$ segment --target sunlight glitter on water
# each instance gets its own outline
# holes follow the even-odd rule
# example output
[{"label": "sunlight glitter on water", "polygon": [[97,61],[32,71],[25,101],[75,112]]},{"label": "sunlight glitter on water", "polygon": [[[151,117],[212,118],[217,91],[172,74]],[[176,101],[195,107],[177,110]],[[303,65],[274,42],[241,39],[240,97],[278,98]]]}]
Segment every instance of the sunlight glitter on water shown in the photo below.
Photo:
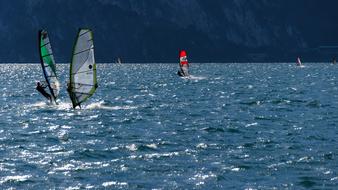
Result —
[{"label": "sunlight glitter on water", "polygon": [[324,64],[310,64],[303,68],[296,68],[288,64],[194,64],[191,71],[193,75],[192,80],[176,77],[177,64],[144,64],[118,65],[98,64],[99,87],[97,91],[81,109],[73,110],[65,89],[68,72],[68,65],[58,65],[61,87],[59,105],[50,105],[34,90],[36,81],[43,80],[40,65],[36,64],[21,65],[0,65],[1,80],[0,125],[0,184],[5,188],[25,189],[27,187],[39,186],[43,189],[52,189],[57,186],[63,189],[110,189],[190,189],[288,189],[321,188],[334,189],[337,184],[337,153],[338,93],[337,82],[338,69]]}]

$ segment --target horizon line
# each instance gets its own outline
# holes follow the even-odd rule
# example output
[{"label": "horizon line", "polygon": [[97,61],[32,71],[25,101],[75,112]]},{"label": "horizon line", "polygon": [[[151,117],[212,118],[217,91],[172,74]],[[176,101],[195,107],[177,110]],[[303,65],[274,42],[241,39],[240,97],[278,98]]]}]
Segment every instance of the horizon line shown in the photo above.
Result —
[{"label": "horizon line", "polygon": [[[296,63],[296,61],[292,62],[188,62],[191,64],[254,64],[258,63],[265,64],[276,64],[280,63],[281,64],[285,64]],[[178,64],[178,62],[138,62],[127,62],[120,64],[113,62],[98,62],[95,64],[114,64],[118,65],[131,64]],[[42,64],[39,62],[0,62],[0,64]],[[325,62],[302,62],[305,63],[332,63],[331,61],[327,61]],[[61,62],[59,63],[55,63],[58,64],[70,64],[70,62]]]}]

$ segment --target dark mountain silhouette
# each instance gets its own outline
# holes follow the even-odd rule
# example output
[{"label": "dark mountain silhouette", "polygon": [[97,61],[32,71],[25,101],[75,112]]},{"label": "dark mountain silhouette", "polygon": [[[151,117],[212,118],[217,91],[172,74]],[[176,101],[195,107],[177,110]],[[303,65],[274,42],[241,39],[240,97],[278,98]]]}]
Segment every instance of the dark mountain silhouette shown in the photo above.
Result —
[{"label": "dark mountain silhouette", "polygon": [[37,44],[37,33],[39,29],[44,28],[48,30],[57,62],[69,62],[72,48],[78,27],[87,27],[93,29],[97,62],[111,62],[120,56],[124,62],[176,62],[179,50],[184,48],[188,51],[190,60],[194,62],[267,62],[294,61],[297,56],[302,56],[304,61],[329,61],[338,51],[338,30],[338,10],[338,1],[332,0],[319,1],[315,0],[256,0],[252,1],[244,0],[214,0],[210,1],[202,0],[61,0],[47,1],[41,0],[32,0],[28,1],[0,1],[0,38],[1,42],[0,57],[0,62],[39,62]]}]

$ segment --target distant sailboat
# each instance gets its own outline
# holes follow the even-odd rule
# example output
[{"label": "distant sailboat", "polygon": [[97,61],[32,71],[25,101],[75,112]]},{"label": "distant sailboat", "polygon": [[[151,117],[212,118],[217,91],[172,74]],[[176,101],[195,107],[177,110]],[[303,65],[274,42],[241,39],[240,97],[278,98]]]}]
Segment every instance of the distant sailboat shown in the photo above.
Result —
[{"label": "distant sailboat", "polygon": [[53,54],[50,41],[48,35],[47,31],[43,30],[39,30],[39,48],[40,60],[43,72],[45,78],[46,84],[50,92],[50,96],[51,102],[57,103],[56,102],[56,101],[58,97],[60,89],[60,85],[57,77],[56,70],[56,65]]},{"label": "distant sailboat", "polygon": [[302,67],[300,66],[304,66],[303,65],[299,57],[297,59],[296,65]]},{"label": "distant sailboat", "polygon": [[189,64],[187,58],[187,54],[185,50],[181,50],[179,54],[180,63],[179,64],[179,68],[178,75],[181,77],[188,77],[189,75]]},{"label": "distant sailboat", "polygon": [[78,33],[76,42],[73,51],[73,55],[70,67],[70,79],[67,90],[70,96],[72,103],[74,109],[78,106],[81,108],[81,103],[85,102],[86,100],[94,94],[98,86],[97,81],[96,65],[94,56],[94,52],[93,35],[91,30],[87,29],[80,29]]},{"label": "distant sailboat", "polygon": [[122,64],[122,62],[119,56],[116,61],[116,64]]}]

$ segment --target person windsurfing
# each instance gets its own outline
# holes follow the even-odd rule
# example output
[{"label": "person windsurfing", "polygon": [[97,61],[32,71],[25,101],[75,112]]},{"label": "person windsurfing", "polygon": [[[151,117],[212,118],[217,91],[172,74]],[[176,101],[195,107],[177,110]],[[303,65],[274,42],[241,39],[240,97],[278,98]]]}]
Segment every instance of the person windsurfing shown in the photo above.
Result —
[{"label": "person windsurfing", "polygon": [[72,103],[74,110],[78,105],[81,109],[81,104],[89,99],[95,92],[98,87],[96,67],[94,52],[93,32],[89,29],[83,28],[79,29],[74,46],[72,56],[70,67],[69,81],[67,85],[67,90]]},{"label": "person windsurfing", "polygon": [[38,40],[39,54],[41,66],[45,80],[44,82],[39,81],[36,88],[43,96],[50,100],[52,104],[58,104],[57,102],[58,94],[59,96],[60,87],[56,71],[56,63],[53,55],[51,43],[49,39],[48,34],[46,30],[40,30],[38,33]]},{"label": "person windsurfing", "polygon": [[185,50],[181,50],[179,55],[180,59],[180,63],[179,64],[180,70],[178,71],[178,75],[182,77],[188,77],[189,75],[189,64],[187,58],[187,54]]},{"label": "person windsurfing", "polygon": [[336,64],[336,57],[334,57],[332,63],[332,64]]},{"label": "person windsurfing", "polygon": [[118,57],[115,63],[118,64],[122,64],[121,58],[119,57]]},{"label": "person windsurfing", "polygon": [[45,84],[43,84],[39,82],[37,82],[36,90],[38,91],[46,98],[50,101],[52,102],[52,96],[45,91],[45,88],[47,88],[47,85]]}]

